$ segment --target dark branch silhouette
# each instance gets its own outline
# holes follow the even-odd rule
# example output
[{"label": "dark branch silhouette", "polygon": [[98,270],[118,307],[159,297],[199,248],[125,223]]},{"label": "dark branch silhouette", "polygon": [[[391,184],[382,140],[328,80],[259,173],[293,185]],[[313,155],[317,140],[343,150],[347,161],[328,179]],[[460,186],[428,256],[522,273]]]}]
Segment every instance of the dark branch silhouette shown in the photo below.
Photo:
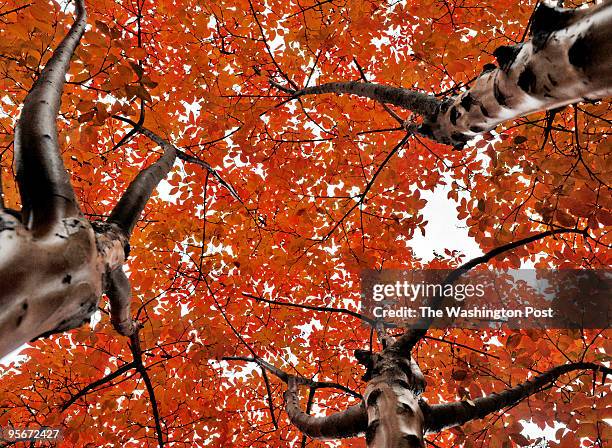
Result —
[{"label": "dark branch silhouette", "polygon": [[154,190],[162,179],[163,180],[172,168],[177,157],[176,148],[166,142],[162,142],[160,145],[165,153],[154,163],[140,172],[130,184],[108,218],[109,222],[117,224],[122,231],[129,237]]},{"label": "dark branch silhouette", "polygon": [[439,108],[440,102],[437,98],[432,95],[399,87],[395,87],[368,82],[357,81],[341,82],[333,82],[311,87],[307,87],[297,90],[287,88],[271,80],[270,84],[276,88],[291,95],[292,98],[298,98],[303,96],[329,93],[346,94],[351,94],[372,99],[385,104],[391,104],[409,110],[425,117],[433,117]]},{"label": "dark branch silhouette", "polygon": [[323,306],[315,306],[303,304],[299,304],[268,299],[248,293],[242,293],[243,296],[248,297],[257,301],[260,302],[292,308],[304,309],[322,312],[326,312],[344,314],[357,318],[371,325],[375,325],[375,320],[354,311],[348,309]]},{"label": "dark branch silhouette", "polygon": [[128,135],[133,132],[136,133],[138,132],[144,135],[162,147],[169,145],[173,147],[179,159],[189,163],[193,163],[203,167],[205,169],[215,178],[220,185],[229,191],[232,196],[242,204],[244,205],[244,203],[232,185],[221,177],[217,171],[208,163],[194,156],[188,154],[178,148],[152,131],[145,127],[140,122],[136,122],[128,118],[117,115],[113,115],[114,118],[134,126]]},{"label": "dark branch silhouette", "polygon": [[86,395],[90,392],[105,384],[110,382],[115,379],[119,377],[130,370],[136,367],[134,361],[123,365],[113,372],[98,380],[91,383],[79,391],[75,394],[66,402],[62,405],[61,410],[64,411],[74,403],[82,397]]},{"label": "dark branch silhouette", "polygon": [[[589,235],[586,230],[561,228],[542,232],[495,248],[480,257],[473,258],[451,272],[442,283],[443,286],[453,283],[458,280],[461,276],[477,266],[488,262],[498,256],[531,243],[551,236],[568,233],[579,234],[585,236]],[[398,339],[394,344],[401,352],[409,354],[416,343],[425,336],[432,322],[433,318],[423,318],[417,325],[417,329],[408,331]],[[438,308],[442,302],[443,298],[439,296],[434,298],[429,306],[433,309]]]},{"label": "dark branch silhouette", "polygon": [[142,358],[142,351],[138,331],[134,331],[130,337],[130,349],[132,353],[134,361],[133,361],[136,369],[141,376],[145,384],[149,398],[154,419],[156,434],[159,448],[164,446],[163,434],[161,424],[161,418],[159,412],[159,408],[155,394],[154,388],[149,375],[147,368],[144,364]]}]

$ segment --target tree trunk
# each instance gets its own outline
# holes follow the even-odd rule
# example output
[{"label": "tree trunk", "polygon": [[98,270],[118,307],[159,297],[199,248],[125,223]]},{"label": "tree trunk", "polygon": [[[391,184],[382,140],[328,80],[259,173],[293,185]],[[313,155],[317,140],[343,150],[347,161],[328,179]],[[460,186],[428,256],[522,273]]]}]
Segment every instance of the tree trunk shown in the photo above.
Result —
[{"label": "tree trunk", "polygon": [[532,37],[528,42],[510,47],[500,47],[494,52],[500,68],[489,67],[474,83],[468,91],[457,97],[442,103],[439,113],[425,121],[421,131],[435,140],[459,146],[480,133],[494,128],[501,123],[533,112],[552,109],[582,101],[593,101],[612,95],[612,1],[606,0],[603,4],[586,9],[574,10],[555,8],[541,4],[535,14],[531,29]]},{"label": "tree trunk", "polygon": [[122,268],[129,246],[129,238],[146,204],[157,185],[170,172],[177,155],[176,148],[166,142],[159,142],[165,151],[159,160],[140,172],[130,184],[111,214],[107,223],[90,222],[83,216],[61,157],[56,124],[64,83],[71,58],[85,30],[87,16],[83,0],[76,0],[76,17],[71,29],[59,45],[26,97],[15,133],[15,168],[22,206],[21,216],[0,203],[0,357],[36,338],[78,327],[88,320],[97,307],[103,292],[109,295],[111,306],[111,321],[120,334],[130,336],[137,330],[130,313],[130,283]]},{"label": "tree trunk", "polygon": [[577,102],[598,100],[612,95],[612,0],[605,0],[602,4],[586,9],[562,9],[540,3],[532,20],[530,41],[516,45],[499,47],[494,53],[500,67],[489,63],[467,91],[457,96],[440,100],[432,95],[404,88],[365,82],[335,82],[294,90],[271,81],[273,86],[295,97],[330,93],[347,94],[370,98],[406,109],[422,116],[423,120],[421,126],[411,125],[409,129],[441,143],[452,145],[459,149],[467,142],[479,134],[493,129],[499,124],[534,112],[554,109]]},{"label": "tree trunk", "polygon": [[366,434],[366,441],[368,448],[424,448],[424,415],[420,408],[417,394],[406,382],[406,374],[398,369],[393,369],[372,379],[368,384],[365,395],[368,423]]},{"label": "tree trunk", "polygon": [[368,382],[364,398],[368,421],[366,433],[366,441],[368,448],[422,448],[426,445],[424,441],[425,429],[425,417],[420,405],[419,398],[425,388],[425,381],[419,367],[411,356],[412,340],[407,336],[399,339],[377,354],[371,354],[364,352],[356,353],[360,362],[365,364],[369,368],[365,378]]},{"label": "tree trunk", "polygon": [[85,323],[97,308],[99,299],[107,287],[107,273],[121,266],[125,258],[124,247],[127,239],[113,226],[107,226],[107,230],[97,233],[85,218],[65,218],[52,227],[44,236],[34,236],[22,223],[9,213],[0,212],[0,357],[36,338],[77,327]]}]

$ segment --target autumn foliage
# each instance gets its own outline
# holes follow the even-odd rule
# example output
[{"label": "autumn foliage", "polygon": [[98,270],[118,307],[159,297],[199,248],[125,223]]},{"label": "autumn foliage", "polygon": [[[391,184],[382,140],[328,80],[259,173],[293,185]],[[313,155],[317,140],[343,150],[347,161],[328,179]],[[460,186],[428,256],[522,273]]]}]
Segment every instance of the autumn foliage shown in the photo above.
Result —
[{"label": "autumn foliage", "polygon": [[[332,384],[302,390],[302,408],[320,416],[345,409],[365,390],[364,369],[354,358],[354,350],[381,349],[375,333],[347,310],[359,312],[362,268],[453,268],[467,260],[449,240],[446,252],[425,260],[414,253],[410,240],[418,233],[433,241],[446,236],[426,232],[424,192],[442,191],[483,252],[543,231],[563,228],[584,231],[546,237],[495,258],[490,265],[599,269],[610,267],[612,212],[611,106],[609,100],[585,102],[508,122],[472,141],[461,151],[406,132],[403,121],[416,119],[406,110],[349,95],[314,95],[293,100],[269,80],[294,89],[335,81],[367,80],[442,95],[461,92],[492,61],[495,47],[524,40],[535,2],[440,0],[385,2],[357,0],[267,1],[98,0],[87,2],[89,26],[73,58],[58,123],[63,156],[85,216],[92,219],[107,217],[122,192],[141,169],[159,158],[160,146],[139,130],[142,126],[178,147],[184,154],[148,205],[132,237],[127,269],[132,286],[132,316],[141,323],[139,352],[110,325],[107,300],[101,301],[98,322],[35,342],[21,352],[28,358],[0,370],[0,425],[62,427],[64,438],[60,446],[156,446],[160,441],[170,446],[263,447],[365,447],[365,440],[318,441],[306,438],[288,422],[283,403],[286,381],[252,361],[260,358],[285,373]],[[471,399],[507,388],[560,364],[582,361],[609,365],[611,348],[608,330],[453,330],[431,330],[413,351],[428,384],[423,397],[429,404]],[[524,447],[539,443],[523,430],[523,421],[560,428],[547,446],[556,448],[603,447],[612,437],[609,385],[598,375],[575,371],[510,409],[429,437],[433,447]],[[49,0],[8,0],[0,4],[0,147],[4,200],[9,207],[20,208],[11,166],[13,132],[23,99],[73,20],[73,5]]]}]

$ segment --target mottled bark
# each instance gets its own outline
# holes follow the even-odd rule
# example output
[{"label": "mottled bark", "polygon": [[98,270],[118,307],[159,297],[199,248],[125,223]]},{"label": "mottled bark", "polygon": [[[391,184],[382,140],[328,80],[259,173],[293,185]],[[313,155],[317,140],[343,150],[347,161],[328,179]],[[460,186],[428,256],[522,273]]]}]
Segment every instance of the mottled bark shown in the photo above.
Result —
[{"label": "mottled bark", "polygon": [[98,302],[105,288],[107,273],[121,266],[125,257],[124,250],[125,240],[119,232],[96,233],[88,221],[81,217],[65,218],[49,229],[52,231],[43,236],[36,236],[13,216],[2,211],[0,215],[0,356],[7,354],[21,345],[39,337],[75,328],[86,322],[97,308]]},{"label": "mottled bark", "polygon": [[538,111],[555,109],[573,103],[602,99],[612,94],[612,2],[608,0],[601,5],[582,10],[567,10],[540,4],[534,16],[531,39],[523,44],[510,47],[500,47],[494,52],[500,67],[485,70],[465,93],[443,102],[437,115],[427,118],[420,130],[424,134],[440,142],[460,146],[478,134],[495,128],[498,124]]},{"label": "mottled bark", "polygon": [[460,148],[469,140],[482,133],[493,129],[499,124],[537,111],[550,110],[581,101],[590,101],[604,98],[612,95],[612,0],[607,0],[602,4],[587,9],[571,10],[551,7],[541,3],[535,13],[531,29],[531,37],[527,42],[513,46],[502,46],[494,52],[499,66],[487,64],[482,73],[465,92],[460,95],[440,100],[428,94],[399,87],[394,87],[365,82],[337,82],[296,90],[290,89],[273,82],[273,86],[295,97],[328,93],[351,94],[372,99],[404,108],[422,116],[424,122],[417,128],[417,132],[436,141]]},{"label": "mottled bark", "polygon": [[86,27],[86,14],[83,0],[76,0],[76,21],[50,59],[27,96],[15,132],[15,166],[23,210],[20,214],[0,206],[0,357],[31,340],[77,327],[86,322],[97,308],[100,297],[106,292],[110,296],[112,322],[121,334],[132,335],[135,328],[129,312],[129,283],[121,267],[125,260],[131,232],[154,188],[172,167],[176,154],[173,148],[164,148],[164,154],[160,160],[141,172],[132,183],[116,207],[108,223],[90,222],[82,215],[61,157],[56,124],[63,87],[70,60]]},{"label": "mottled bark", "polygon": [[285,394],[286,408],[291,422],[305,434],[314,438],[341,438],[357,436],[365,431],[368,448],[421,448],[425,446],[424,435],[438,432],[482,418],[517,404],[532,395],[554,384],[560,376],[576,371],[601,372],[603,380],[612,373],[611,368],[589,362],[577,362],[555,367],[514,387],[469,401],[429,405],[419,398],[425,387],[424,378],[416,362],[406,354],[405,349],[411,346],[410,336],[402,338],[379,354],[370,355],[360,352],[360,362],[369,366],[368,383],[363,403],[353,406],[342,412],[325,417],[314,417],[300,410],[296,379],[292,379]]},{"label": "mottled bark", "polygon": [[361,353],[360,360],[369,366],[366,375],[368,382],[364,398],[368,417],[368,425],[366,433],[366,441],[368,448],[424,448],[424,416],[419,402],[419,398],[425,388],[425,380],[417,364],[411,357],[411,346],[407,347],[403,338],[399,338],[396,342],[386,348],[381,352],[368,357]]},{"label": "mottled bark", "polygon": [[75,22],[56,50],[27,96],[15,132],[15,166],[23,210],[21,220],[5,209],[0,211],[0,356],[35,338],[81,325],[95,310],[104,288],[106,271],[121,265],[124,259],[122,237],[113,231],[96,233],[90,224],[81,214],[71,184],[60,155],[56,124],[65,77],[71,57],[85,29],[86,15],[83,2],[77,1]]}]

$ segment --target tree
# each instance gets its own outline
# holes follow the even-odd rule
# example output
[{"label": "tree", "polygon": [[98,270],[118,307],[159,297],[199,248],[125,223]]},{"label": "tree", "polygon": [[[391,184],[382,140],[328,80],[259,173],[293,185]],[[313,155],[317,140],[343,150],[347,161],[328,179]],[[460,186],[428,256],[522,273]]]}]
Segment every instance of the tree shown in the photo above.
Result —
[{"label": "tree", "polygon": [[[33,340],[25,362],[3,371],[0,425],[63,427],[68,446],[113,445],[320,446],[310,438],[343,438],[364,433],[368,447],[466,446],[526,446],[520,420],[565,424],[552,446],[602,446],[611,434],[606,418],[607,331],[392,330],[378,326],[359,311],[359,272],[364,268],[454,268],[447,282],[484,263],[515,268],[527,259],[541,267],[608,268],[611,215],[608,132],[612,83],[610,1],[584,8],[473,2],[408,2],[382,6],[375,2],[251,3],[96,2],[87,8],[78,0],[68,33],[69,16],[56,2],[7,2],[0,11],[2,80],[3,198],[0,216],[0,354]],[[413,254],[411,240],[418,229],[426,236],[422,192],[450,183],[448,193],[485,255],[469,261],[451,249],[427,262]],[[103,317],[93,331],[83,325],[97,309]],[[299,390],[310,390],[306,406],[300,404]],[[166,193],[151,197],[161,181]],[[352,439],[341,446],[364,446]],[[14,158],[14,177],[7,161]]]}]

